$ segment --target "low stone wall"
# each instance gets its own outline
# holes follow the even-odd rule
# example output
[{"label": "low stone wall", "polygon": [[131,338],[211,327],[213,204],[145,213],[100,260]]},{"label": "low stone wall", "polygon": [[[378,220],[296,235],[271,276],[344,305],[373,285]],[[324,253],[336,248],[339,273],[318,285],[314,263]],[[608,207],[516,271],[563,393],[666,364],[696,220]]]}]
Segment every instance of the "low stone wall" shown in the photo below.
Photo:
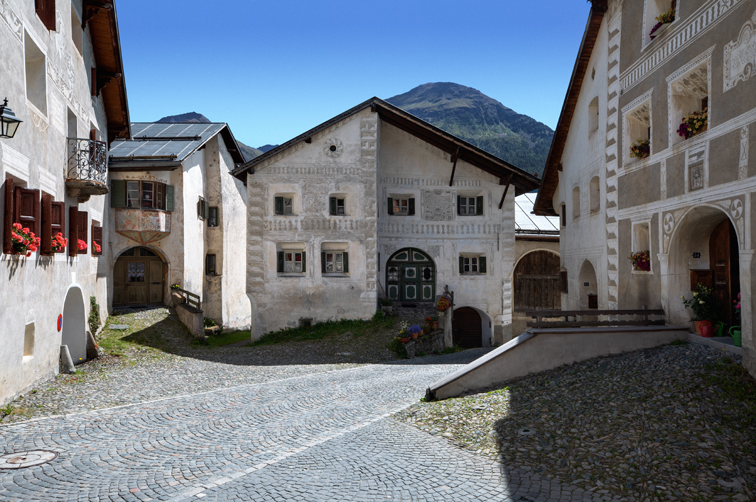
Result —
[{"label": "low stone wall", "polygon": [[204,337],[204,312],[187,305],[185,302],[176,306],[176,311],[180,321],[189,329],[190,333],[196,337]]},{"label": "low stone wall", "polygon": [[405,345],[409,357],[417,357],[419,353],[423,353],[423,355],[429,355],[435,352],[443,353],[444,347],[444,330],[438,330],[430,333],[415,340],[411,340]]}]

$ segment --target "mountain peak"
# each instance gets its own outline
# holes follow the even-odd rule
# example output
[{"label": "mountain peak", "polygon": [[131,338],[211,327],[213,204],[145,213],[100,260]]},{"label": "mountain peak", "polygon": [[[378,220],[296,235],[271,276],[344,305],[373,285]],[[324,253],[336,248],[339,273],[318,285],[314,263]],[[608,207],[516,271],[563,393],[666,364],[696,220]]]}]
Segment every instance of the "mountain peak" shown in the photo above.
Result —
[{"label": "mountain peak", "polygon": [[451,82],[425,83],[386,101],[440,128],[533,174],[541,176],[554,132],[550,128],[526,115],[519,114],[476,89]]},{"label": "mountain peak", "polygon": [[211,123],[211,121],[203,115],[195,112],[190,112],[177,115],[167,116],[162,118],[157,121],[159,123]]}]

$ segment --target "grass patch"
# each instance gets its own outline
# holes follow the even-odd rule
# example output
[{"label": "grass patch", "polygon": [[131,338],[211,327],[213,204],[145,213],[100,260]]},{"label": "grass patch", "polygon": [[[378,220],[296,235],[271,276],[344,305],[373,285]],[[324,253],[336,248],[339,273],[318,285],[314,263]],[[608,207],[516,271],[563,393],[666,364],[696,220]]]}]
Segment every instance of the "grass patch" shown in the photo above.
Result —
[{"label": "grass patch", "polygon": [[207,345],[217,347],[250,340],[251,334],[249,330],[245,331],[238,331],[223,333],[217,336],[212,336],[206,337]]},{"label": "grass patch", "polygon": [[315,324],[309,327],[286,328],[265,335],[250,345],[255,346],[271,345],[293,341],[320,340],[326,337],[350,332],[357,337],[369,335],[392,328],[395,320],[378,311],[371,320],[350,320],[344,319],[337,321],[328,321]]}]

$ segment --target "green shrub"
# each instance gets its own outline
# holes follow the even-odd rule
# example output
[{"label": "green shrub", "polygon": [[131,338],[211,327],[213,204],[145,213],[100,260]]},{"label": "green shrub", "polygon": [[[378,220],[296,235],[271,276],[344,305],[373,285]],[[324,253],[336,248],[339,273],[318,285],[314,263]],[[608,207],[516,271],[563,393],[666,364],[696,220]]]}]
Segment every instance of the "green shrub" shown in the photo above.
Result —
[{"label": "green shrub", "polygon": [[94,337],[101,324],[100,313],[100,309],[97,300],[95,296],[90,296],[90,313],[88,319],[88,323],[92,336]]},{"label": "green shrub", "polygon": [[396,353],[399,358],[406,359],[410,359],[405,345],[397,339],[399,338],[394,338],[389,344],[389,349]]}]

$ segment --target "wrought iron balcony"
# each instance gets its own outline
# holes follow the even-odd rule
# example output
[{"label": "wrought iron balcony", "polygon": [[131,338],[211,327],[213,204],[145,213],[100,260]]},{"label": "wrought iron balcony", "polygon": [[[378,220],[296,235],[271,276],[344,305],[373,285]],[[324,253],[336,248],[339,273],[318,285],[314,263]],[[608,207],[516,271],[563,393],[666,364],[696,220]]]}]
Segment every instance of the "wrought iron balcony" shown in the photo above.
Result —
[{"label": "wrought iron balcony", "polygon": [[80,138],[68,138],[68,163],[66,177],[66,186],[71,197],[77,197],[80,202],[85,202],[92,195],[103,195],[108,193],[107,184],[107,149],[104,142]]}]

